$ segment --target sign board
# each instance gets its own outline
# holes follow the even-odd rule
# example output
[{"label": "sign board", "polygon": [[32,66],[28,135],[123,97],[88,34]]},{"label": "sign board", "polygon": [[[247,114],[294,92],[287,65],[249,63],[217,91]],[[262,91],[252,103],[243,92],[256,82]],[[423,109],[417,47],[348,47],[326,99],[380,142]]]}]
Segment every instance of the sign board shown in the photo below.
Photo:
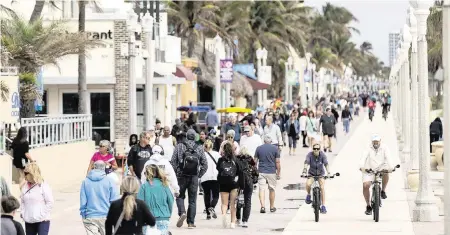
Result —
[{"label": "sign board", "polygon": [[298,72],[294,70],[288,70],[287,73],[288,84],[293,86],[298,85],[299,80],[298,76]]},{"label": "sign board", "polygon": [[[43,69],[42,66],[37,74],[36,83],[37,87],[37,91],[42,97],[44,93],[43,75]],[[35,110],[38,111],[42,111],[42,99],[40,100],[36,100],[35,103]]]},{"label": "sign board", "polygon": [[0,76],[0,80],[8,89],[7,98],[6,102],[0,98],[0,120],[6,123],[15,123],[19,122],[20,110],[20,106],[19,85],[19,81],[18,76]]},{"label": "sign board", "polygon": [[304,82],[310,82],[311,80],[311,74],[309,70],[307,69],[305,69],[304,74]]},{"label": "sign board", "polygon": [[272,79],[272,70],[271,66],[261,66],[261,78],[259,78],[259,82],[266,84],[271,85]]},{"label": "sign board", "polygon": [[224,60],[220,60],[220,79],[221,83],[232,83],[233,79],[233,63],[232,59],[222,59]]},{"label": "sign board", "polygon": [[233,70],[236,72],[238,72],[246,76],[255,80],[257,80],[257,78],[255,74],[255,71],[254,64],[234,64],[233,66]]}]

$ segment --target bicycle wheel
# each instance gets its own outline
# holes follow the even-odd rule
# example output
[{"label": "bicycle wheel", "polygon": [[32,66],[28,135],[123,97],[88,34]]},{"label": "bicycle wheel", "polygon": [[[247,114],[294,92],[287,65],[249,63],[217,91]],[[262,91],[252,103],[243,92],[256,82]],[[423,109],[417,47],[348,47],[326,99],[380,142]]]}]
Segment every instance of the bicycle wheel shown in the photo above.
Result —
[{"label": "bicycle wheel", "polygon": [[379,215],[380,197],[380,187],[379,185],[375,185],[373,188],[373,195],[374,199],[373,204],[373,217],[375,221],[375,222],[379,222]]},{"label": "bicycle wheel", "polygon": [[318,188],[314,188],[313,193],[313,203],[315,218],[315,222],[318,222],[319,220],[321,199],[320,201],[320,189]]}]

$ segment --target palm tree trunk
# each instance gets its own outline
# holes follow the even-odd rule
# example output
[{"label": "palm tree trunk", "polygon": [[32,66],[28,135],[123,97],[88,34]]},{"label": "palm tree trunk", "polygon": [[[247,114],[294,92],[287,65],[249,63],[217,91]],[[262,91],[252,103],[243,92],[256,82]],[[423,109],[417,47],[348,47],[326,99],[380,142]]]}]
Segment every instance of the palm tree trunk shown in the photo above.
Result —
[{"label": "palm tree trunk", "polygon": [[36,0],[35,3],[34,8],[29,21],[32,22],[33,22],[40,18],[42,12],[45,4],[45,1],[40,0]]},{"label": "palm tree trunk", "polygon": [[[85,47],[81,46],[79,49],[78,60],[78,93],[79,97],[78,114],[88,114],[87,105],[88,100],[86,70],[86,64]],[[78,21],[79,25],[78,30],[79,32],[84,33],[85,31],[86,9],[86,1],[79,1],[79,17]]]},{"label": "palm tree trunk", "polygon": [[187,46],[188,46],[187,50],[188,52],[187,54],[188,58],[192,58],[195,48],[195,42],[196,42],[195,38],[195,34],[193,30],[195,29],[191,28],[189,31]]}]

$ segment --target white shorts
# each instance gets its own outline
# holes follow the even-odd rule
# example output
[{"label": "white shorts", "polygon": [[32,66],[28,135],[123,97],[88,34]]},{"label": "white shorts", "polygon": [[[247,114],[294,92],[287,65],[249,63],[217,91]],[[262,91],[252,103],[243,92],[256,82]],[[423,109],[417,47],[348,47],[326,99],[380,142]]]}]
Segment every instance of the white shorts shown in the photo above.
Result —
[{"label": "white shorts", "polygon": [[362,173],[362,179],[363,183],[368,182],[373,182],[375,179],[375,175],[370,173],[371,174],[367,173]]}]

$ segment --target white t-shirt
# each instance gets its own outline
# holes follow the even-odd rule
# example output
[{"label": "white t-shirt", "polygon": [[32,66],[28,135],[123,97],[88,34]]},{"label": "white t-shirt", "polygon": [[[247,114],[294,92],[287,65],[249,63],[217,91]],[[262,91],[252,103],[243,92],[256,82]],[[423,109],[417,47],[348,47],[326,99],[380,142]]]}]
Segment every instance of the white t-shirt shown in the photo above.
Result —
[{"label": "white t-shirt", "polygon": [[250,137],[244,135],[241,137],[240,144],[241,148],[245,147],[250,155],[250,156],[254,157],[256,150],[257,147],[263,144],[262,141],[261,136],[257,134],[254,134]]},{"label": "white t-shirt", "polygon": [[[213,180],[217,180],[218,170],[217,172],[217,167],[216,163],[217,163],[220,157],[219,153],[211,150],[212,151],[206,152],[205,150],[204,154],[207,160],[208,166],[207,170],[203,176],[201,178],[201,182],[203,182]],[[210,153],[211,155],[211,156],[209,155]],[[214,159],[214,160],[212,159],[213,157]]]},{"label": "white t-shirt", "polygon": [[173,138],[174,137],[170,135],[170,136],[166,138],[162,136],[159,139],[159,145],[161,145],[164,151],[164,157],[169,160],[172,158],[172,155],[174,151]]}]

